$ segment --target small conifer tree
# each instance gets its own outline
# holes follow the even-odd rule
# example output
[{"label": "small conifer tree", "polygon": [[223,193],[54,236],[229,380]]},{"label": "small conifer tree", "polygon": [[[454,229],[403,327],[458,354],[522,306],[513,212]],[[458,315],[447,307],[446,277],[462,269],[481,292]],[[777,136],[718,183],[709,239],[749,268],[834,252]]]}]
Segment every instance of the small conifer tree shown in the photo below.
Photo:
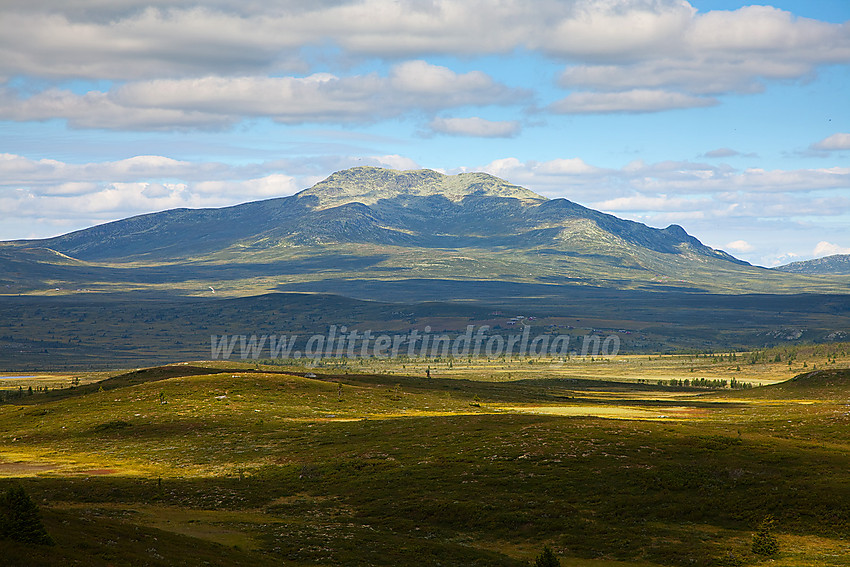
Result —
[{"label": "small conifer tree", "polygon": [[561,563],[560,562],[553,552],[548,546],[544,546],[543,552],[537,557],[533,567],[560,567]]},{"label": "small conifer tree", "polygon": [[753,535],[752,548],[753,553],[764,556],[771,556],[776,555],[779,551],[779,544],[777,539],[773,534],[774,520],[772,516],[768,515],[760,524],[757,532]]},{"label": "small conifer tree", "polygon": [[43,524],[37,507],[20,485],[14,485],[6,490],[4,494],[0,495],[0,539],[9,539],[20,542],[47,545],[53,545],[53,541],[47,532]]}]

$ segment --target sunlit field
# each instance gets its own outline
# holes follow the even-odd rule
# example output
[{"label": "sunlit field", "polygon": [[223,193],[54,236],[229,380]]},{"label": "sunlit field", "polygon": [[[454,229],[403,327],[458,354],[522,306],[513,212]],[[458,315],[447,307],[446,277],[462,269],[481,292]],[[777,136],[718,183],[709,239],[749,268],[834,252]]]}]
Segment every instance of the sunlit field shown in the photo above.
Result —
[{"label": "sunlit field", "polygon": [[[189,362],[147,369],[75,374],[6,374],[0,381],[0,490],[19,482],[38,506],[54,547],[1,541],[0,553],[12,565],[527,565],[548,545],[565,565],[610,566],[697,565],[845,565],[850,552],[850,370],[847,344],[740,353],[625,356],[599,359],[323,360],[310,367],[238,362]],[[770,558],[753,552],[753,533],[770,516],[779,551]]]}]

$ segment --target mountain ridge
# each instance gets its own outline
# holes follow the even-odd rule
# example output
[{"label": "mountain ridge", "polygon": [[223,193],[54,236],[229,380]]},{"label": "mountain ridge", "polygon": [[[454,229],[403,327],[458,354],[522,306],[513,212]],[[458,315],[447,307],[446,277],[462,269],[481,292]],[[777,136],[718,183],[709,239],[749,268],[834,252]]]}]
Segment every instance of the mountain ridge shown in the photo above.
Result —
[{"label": "mountain ridge", "polygon": [[825,257],[802,261],[798,261],[773,268],[778,271],[790,273],[817,275],[850,275],[850,254],[836,254]]},{"label": "mountain ridge", "polygon": [[[678,225],[656,228],[597,211],[563,198],[549,199],[486,173],[445,174],[429,170],[402,171],[363,166],[343,171],[293,195],[216,208],[171,210],[134,216],[47,239],[0,243],[0,293],[62,293],[78,289],[109,293],[139,292],[195,296],[216,293],[216,297],[252,295],[278,291],[373,290],[357,297],[380,299],[388,282],[489,282],[497,286],[517,283],[621,289],[733,294],[756,293],[844,292],[845,286],[838,280],[802,276],[756,267],[702,243]],[[410,301],[427,296],[420,285],[411,285]],[[474,295],[473,288],[457,284],[458,293]]]},{"label": "mountain ridge", "polygon": [[745,264],[729,254],[707,247],[675,224],[661,230],[590,209],[565,199],[549,199],[485,173],[466,173],[450,176],[429,170],[400,171],[363,166],[335,173],[325,180],[293,195],[219,208],[169,210],[130,217],[47,239],[14,242],[18,245],[48,248],[81,260],[94,261],[140,258],[168,259],[204,255],[238,243],[250,247],[266,248],[284,245],[329,244],[347,242],[444,248],[473,246],[531,248],[550,244],[563,245],[571,239],[583,240],[586,249],[595,227],[631,244],[664,253],[676,254],[683,245],[696,253]]}]

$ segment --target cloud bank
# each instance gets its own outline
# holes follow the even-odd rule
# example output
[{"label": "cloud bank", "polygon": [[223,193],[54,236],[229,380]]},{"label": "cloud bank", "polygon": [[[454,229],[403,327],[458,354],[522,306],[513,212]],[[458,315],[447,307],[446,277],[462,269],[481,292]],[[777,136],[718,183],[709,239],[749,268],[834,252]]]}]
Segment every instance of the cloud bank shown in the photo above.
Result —
[{"label": "cloud bank", "polygon": [[[763,5],[701,13],[682,0],[543,0],[536,2],[482,0],[285,2],[266,3],[219,0],[204,5],[178,0],[105,2],[80,0],[63,2],[13,0],[5,3],[0,20],[0,86],[0,118],[16,121],[63,119],[80,128],[173,129],[227,127],[258,115],[284,123],[323,122],[348,123],[391,119],[407,112],[433,112],[465,105],[479,106],[513,103],[533,107],[530,97],[477,71],[460,73],[424,62],[432,56],[509,56],[521,49],[564,65],[557,83],[570,93],[545,107],[548,112],[569,114],[644,113],[718,105],[723,94],[761,92],[769,81],[810,80],[821,66],[850,63],[850,26],[795,17],[791,13]],[[343,71],[369,59],[394,64],[390,75],[318,71],[327,62]],[[437,121],[431,129],[456,135],[493,136],[493,129]],[[109,83],[109,88],[78,89],[60,86],[67,80]]]}]

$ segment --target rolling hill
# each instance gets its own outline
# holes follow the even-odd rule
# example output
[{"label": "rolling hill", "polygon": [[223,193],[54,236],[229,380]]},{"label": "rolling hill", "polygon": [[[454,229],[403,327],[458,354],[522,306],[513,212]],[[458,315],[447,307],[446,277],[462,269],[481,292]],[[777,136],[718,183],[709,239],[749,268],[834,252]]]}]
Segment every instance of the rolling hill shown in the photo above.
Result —
[{"label": "rolling hill", "polygon": [[800,261],[794,262],[774,268],[777,270],[790,273],[808,274],[817,275],[850,275],[850,254],[838,254],[829,256],[805,261]]}]

